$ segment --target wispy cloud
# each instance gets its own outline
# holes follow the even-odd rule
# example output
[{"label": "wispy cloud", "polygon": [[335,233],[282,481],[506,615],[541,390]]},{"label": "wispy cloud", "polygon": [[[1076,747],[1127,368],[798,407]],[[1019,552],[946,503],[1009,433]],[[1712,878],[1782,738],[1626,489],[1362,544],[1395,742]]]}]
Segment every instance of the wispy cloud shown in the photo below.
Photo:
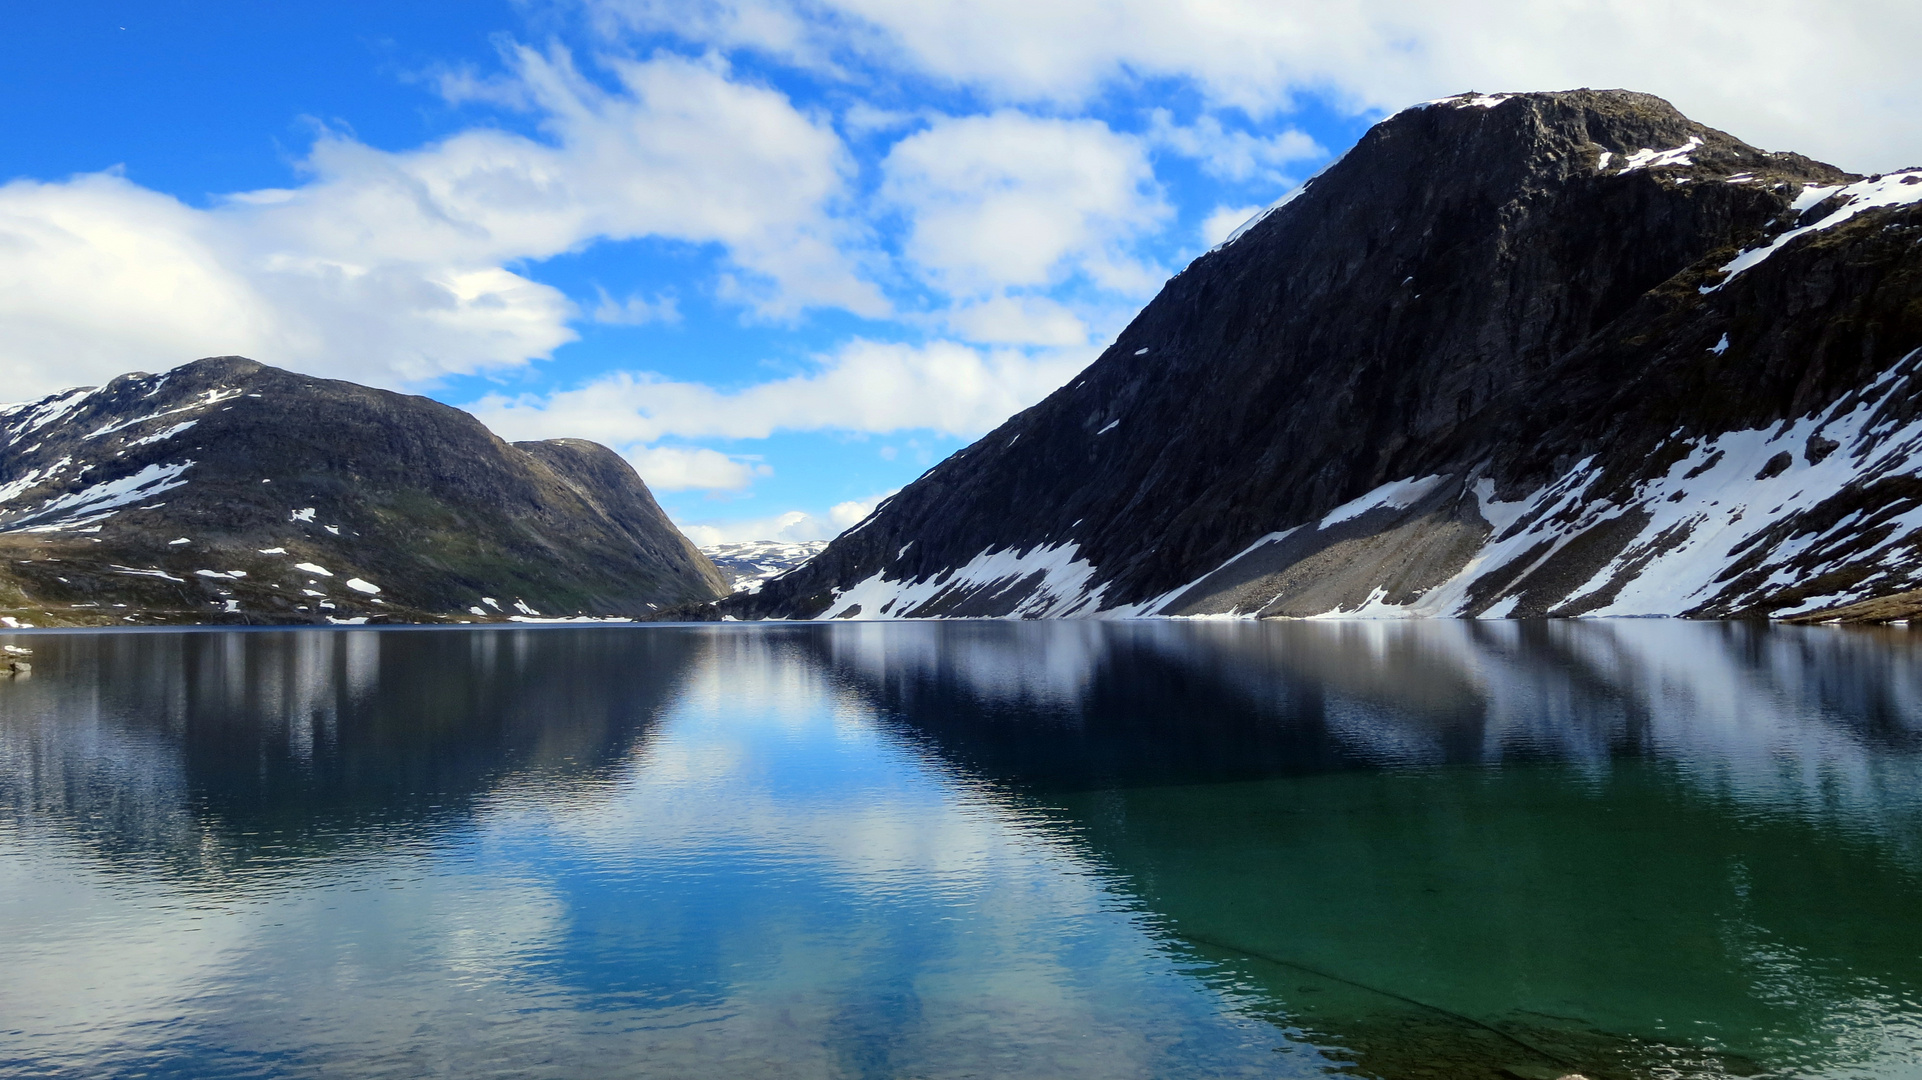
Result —
[{"label": "wispy cloud", "polygon": [[[673,57],[606,61],[618,89],[602,89],[579,75],[566,53],[514,47],[505,54],[518,99],[536,112],[545,140],[480,127],[417,150],[391,153],[324,131],[303,164],[309,180],[298,187],[237,193],[202,210],[108,172],[52,182],[16,181],[0,188],[0,374],[22,395],[219,353],[243,353],[271,363],[389,386],[526,364],[575,339],[576,305],[558,290],[508,267],[606,241],[648,236],[719,245],[743,301],[772,316],[823,304],[880,317],[889,305],[855,269],[848,226],[833,214],[853,166],[833,128],[774,90],[735,78],[724,62]],[[658,299],[603,304],[594,313],[604,319],[670,318],[677,309]]]},{"label": "wispy cloud", "polygon": [[1527,90],[1626,86],[1667,96],[1692,115],[1765,146],[1800,149],[1860,170],[1888,170],[1922,160],[1922,68],[1913,63],[1913,42],[1922,38],[1922,7],[1905,0],[1708,0],[1682,5],[1644,0],[1465,1],[1442,5],[1416,0],[1277,5],[1270,0],[697,0],[584,0],[609,35],[667,33],[714,48],[755,53],[831,75],[858,63],[932,83],[965,86],[991,101],[1072,111],[1095,103],[1107,92],[1170,79],[1195,91],[1211,110],[1234,110],[1259,119],[1284,114],[1310,96],[1356,112],[1388,109],[1465,90]]},{"label": "wispy cloud", "polygon": [[633,448],[626,456],[653,491],[676,491],[689,490],[732,491],[746,488],[758,478],[773,475],[771,467],[755,459],[728,455],[709,448],[670,446],[642,447]]},{"label": "wispy cloud", "polygon": [[1290,127],[1271,135],[1259,135],[1224,125],[1218,117],[1204,113],[1189,125],[1176,124],[1169,109],[1156,109],[1151,111],[1148,138],[1150,143],[1199,162],[1205,172],[1218,178],[1245,183],[1257,179],[1273,184],[1287,183],[1280,169],[1288,164],[1326,157],[1328,151],[1307,134]]},{"label": "wispy cloud", "polygon": [[867,517],[881,501],[894,492],[888,491],[867,498],[840,502],[821,515],[798,509],[762,518],[726,521],[684,521],[675,524],[699,546],[764,539],[791,541],[829,539]]},{"label": "wispy cloud", "polygon": [[730,390],[645,373],[615,372],[571,389],[542,394],[490,395],[467,407],[495,431],[510,439],[580,436],[619,446],[647,445],[664,438],[760,439],[781,431],[828,431],[882,433],[919,429],[960,436],[979,435],[1064,383],[1094,357],[1089,349],[1037,352],[980,349],[946,341],[918,346],[856,339],[800,374]]},{"label": "wispy cloud", "polygon": [[1201,231],[1203,243],[1211,248],[1223,242],[1241,225],[1263,210],[1264,206],[1256,205],[1218,207],[1203,220]]},{"label": "wispy cloud", "polygon": [[637,294],[630,295],[626,299],[617,301],[603,288],[598,290],[599,302],[592,311],[594,321],[602,324],[639,326],[654,323],[679,323],[681,319],[677,298],[671,295],[660,295],[651,299]]},{"label": "wispy cloud", "polygon": [[[1860,169],[1884,169],[1922,159],[1922,76],[1909,43],[1922,35],[1922,6],[1890,0],[1711,0],[1681,7],[1639,0],[1288,5],[1239,0],[528,0],[578,31],[583,16],[599,35],[589,51],[507,42],[492,59],[457,61],[422,80],[474,121],[445,139],[389,150],[322,128],[289,185],[192,204],[110,172],[0,184],[0,373],[17,397],[223,352],[377,385],[418,387],[469,374],[518,378],[598,323],[593,349],[642,340],[655,328],[712,319],[794,329],[815,357],[798,371],[768,377],[753,357],[680,356],[668,378],[645,353],[598,353],[599,371],[567,365],[565,386],[538,372],[471,407],[513,437],[586,436],[620,447],[659,490],[737,492],[776,483],[771,466],[738,444],[780,432],[979,434],[1068,380],[1196,245],[1210,246],[1326,158],[1313,115],[1367,116],[1456,91],[1627,85],[1664,94],[1701,119],[1767,146],[1810,151]],[[688,275],[563,288],[557,260],[640,239],[690,251]],[[821,509],[793,511],[821,529],[838,519]]]}]

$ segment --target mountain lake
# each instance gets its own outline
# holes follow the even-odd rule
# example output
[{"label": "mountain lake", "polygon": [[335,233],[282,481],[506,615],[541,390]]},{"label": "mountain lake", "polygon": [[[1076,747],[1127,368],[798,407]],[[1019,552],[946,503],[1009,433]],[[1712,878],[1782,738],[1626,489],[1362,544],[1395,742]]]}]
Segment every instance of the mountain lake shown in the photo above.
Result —
[{"label": "mountain lake", "polygon": [[0,687],[0,1075],[43,1077],[1155,1077],[1617,1078],[1922,1076],[1922,631],[1655,620],[1484,622],[999,622],[15,633],[34,670]]}]

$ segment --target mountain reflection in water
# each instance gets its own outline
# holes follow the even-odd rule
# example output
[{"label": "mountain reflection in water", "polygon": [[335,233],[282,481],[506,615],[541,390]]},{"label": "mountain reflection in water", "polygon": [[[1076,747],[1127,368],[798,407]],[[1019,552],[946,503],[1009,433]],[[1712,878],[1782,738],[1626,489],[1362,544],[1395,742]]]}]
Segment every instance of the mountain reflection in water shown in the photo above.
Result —
[{"label": "mountain reflection in water", "polygon": [[1315,1075],[1336,1069],[1388,1077],[1922,1076],[1922,655],[1908,633],[1667,622],[993,623],[18,635],[36,651],[33,677],[0,686],[0,924],[10,928],[0,989],[0,1075],[287,1075],[1138,1076]]}]

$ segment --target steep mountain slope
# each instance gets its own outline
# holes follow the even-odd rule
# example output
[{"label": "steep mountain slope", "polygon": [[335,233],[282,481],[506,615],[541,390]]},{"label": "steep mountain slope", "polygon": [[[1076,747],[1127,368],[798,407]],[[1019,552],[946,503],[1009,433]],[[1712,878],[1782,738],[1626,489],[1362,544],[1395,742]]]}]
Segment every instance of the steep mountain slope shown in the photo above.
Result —
[{"label": "steep mountain slope", "polygon": [[1915,588],[1922,477],[1907,459],[1921,437],[1915,369],[1922,326],[1922,172],[1863,179],[1793,154],[1766,153],[1688,119],[1659,99],[1622,90],[1448,98],[1391,116],[1316,179],[1175,278],[1077,380],[928,472],[801,569],[727,604],[737,615],[802,617],[1181,615],[1791,615]]},{"label": "steep mountain slope", "polygon": [[8,619],[36,622],[167,621],[287,622],[381,618],[403,620],[648,614],[660,608],[725,595],[723,576],[671,524],[630,466],[610,449],[577,439],[506,444],[466,413],[431,400],[293,374],[235,356],[200,360],[161,375],[131,374],[35,402],[0,408],[0,606]]}]

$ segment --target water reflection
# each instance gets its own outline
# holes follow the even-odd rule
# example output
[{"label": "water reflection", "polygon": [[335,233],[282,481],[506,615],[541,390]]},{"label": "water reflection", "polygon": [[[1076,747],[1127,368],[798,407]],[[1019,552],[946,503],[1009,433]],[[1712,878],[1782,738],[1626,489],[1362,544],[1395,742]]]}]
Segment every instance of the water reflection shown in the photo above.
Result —
[{"label": "water reflection", "polygon": [[519,773],[586,783],[625,760],[681,685],[701,643],[685,636],[603,637],[506,631],[486,634],[244,632],[35,636],[35,675],[6,687],[0,743],[0,802],[16,821],[52,826],[101,850],[114,870],[162,866],[177,872],[219,874],[265,860],[262,874],[286,872],[285,860],[329,856],[345,845],[397,843],[416,831],[458,824],[477,799]]},{"label": "water reflection", "polygon": [[1922,659],[1908,634],[1652,622],[1527,624],[947,624],[33,636],[34,678],[0,686],[0,923],[14,931],[0,985],[0,1074],[286,1075],[1143,1076],[1316,1075],[1337,1068],[1383,1076],[1916,1075],[1922,1016]]},{"label": "water reflection", "polygon": [[1153,911],[1169,936],[1218,965],[1213,976],[1381,1074],[1623,1073],[1866,1070],[1868,1075],[1913,1075],[1921,1056],[1922,920],[1916,919],[1922,812],[1918,654],[1910,635],[1678,623],[1280,624],[1260,626],[1136,624],[1057,636],[1046,629],[921,625],[890,635],[852,626],[820,641],[824,656],[910,736],[980,774],[1045,803]]}]

